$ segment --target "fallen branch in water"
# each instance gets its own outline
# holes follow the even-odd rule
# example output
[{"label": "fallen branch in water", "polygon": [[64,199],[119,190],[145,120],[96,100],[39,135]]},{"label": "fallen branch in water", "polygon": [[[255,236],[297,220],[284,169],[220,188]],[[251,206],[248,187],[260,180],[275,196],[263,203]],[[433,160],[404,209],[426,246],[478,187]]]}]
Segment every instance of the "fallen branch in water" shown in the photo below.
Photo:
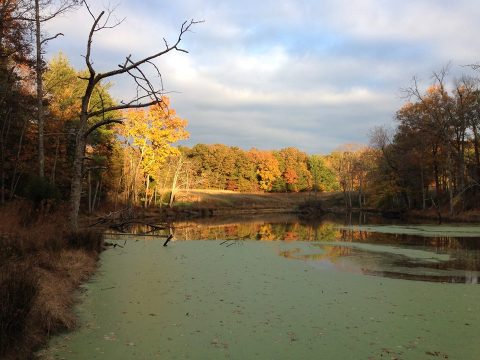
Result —
[{"label": "fallen branch in water", "polygon": [[164,230],[170,229],[170,227],[166,224],[159,225],[147,223],[143,221],[139,220],[128,220],[120,223],[112,224],[109,227],[123,233],[130,233],[125,228],[130,225],[137,224],[150,227],[152,229],[150,230],[145,232],[139,233],[142,234],[147,234],[151,233],[155,231]]},{"label": "fallen branch in water", "polygon": [[126,236],[151,237],[164,237],[167,235],[155,234],[147,234],[143,233],[141,234],[125,233],[121,233],[107,232],[103,234],[106,236]]},{"label": "fallen branch in water", "polygon": [[92,227],[98,225],[120,220],[124,220],[123,221],[131,219],[134,217],[134,211],[132,208],[128,207],[129,208],[126,208],[111,212],[104,216],[99,218],[95,223],[89,225],[89,227]]},{"label": "fallen branch in water", "polygon": [[173,237],[173,236],[174,235],[170,234],[167,239],[163,245],[165,247],[166,247],[168,243]]}]

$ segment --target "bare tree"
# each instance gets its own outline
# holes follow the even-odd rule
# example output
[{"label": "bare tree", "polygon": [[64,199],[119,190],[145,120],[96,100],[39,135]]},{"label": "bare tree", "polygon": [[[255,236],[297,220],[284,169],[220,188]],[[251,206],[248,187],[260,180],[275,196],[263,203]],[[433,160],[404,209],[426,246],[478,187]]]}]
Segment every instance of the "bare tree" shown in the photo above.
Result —
[{"label": "bare tree", "polygon": [[[79,117],[79,123],[75,133],[76,138],[74,156],[70,198],[70,227],[72,231],[78,231],[78,215],[80,206],[83,174],[83,166],[85,154],[87,136],[99,127],[113,123],[121,123],[122,119],[106,118],[106,114],[115,111],[134,108],[142,108],[161,103],[164,90],[159,69],[153,62],[153,60],[173,51],[189,53],[179,46],[185,33],[189,32],[193,26],[200,22],[194,20],[186,21],[182,24],[177,39],[170,44],[164,39],[164,48],[153,54],[138,60],[133,60],[132,55],[128,55],[122,64],[119,64],[117,69],[100,73],[94,69],[91,56],[94,34],[100,31],[114,28],[121,24],[124,20],[115,20],[112,25],[112,11],[103,11],[96,16],[92,11],[87,2],[83,2],[93,20],[88,37],[85,59],[88,70],[88,75],[82,78],[87,84],[81,103],[81,109]],[[100,82],[123,74],[129,75],[136,85],[137,90],[136,95],[132,100],[112,106],[101,106],[101,110],[92,110],[90,102],[91,98]],[[156,87],[148,77],[144,66],[152,67],[160,79],[160,88]],[[95,123],[89,123],[89,119],[100,117]]]}]

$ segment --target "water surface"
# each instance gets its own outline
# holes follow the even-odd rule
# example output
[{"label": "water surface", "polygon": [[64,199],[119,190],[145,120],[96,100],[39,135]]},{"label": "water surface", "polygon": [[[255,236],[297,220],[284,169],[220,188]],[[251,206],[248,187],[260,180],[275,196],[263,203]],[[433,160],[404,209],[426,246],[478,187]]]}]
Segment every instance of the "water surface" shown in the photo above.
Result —
[{"label": "water surface", "polygon": [[[443,236],[432,237],[404,234],[389,234],[344,228],[345,224],[329,221],[313,224],[286,221],[266,222],[258,219],[234,223],[211,219],[202,223],[177,223],[174,230],[175,238],[164,248],[163,241],[137,235],[110,237],[118,246],[103,253],[100,270],[93,280],[87,284],[78,309],[82,324],[77,332],[53,340],[50,353],[53,358],[80,359],[439,359],[478,359],[480,352],[480,286],[474,284],[478,278],[478,238]],[[200,239],[199,231],[212,240],[180,241],[186,238]]]},{"label": "water surface", "polygon": [[[293,247],[278,254],[289,259],[309,261],[314,266],[371,275],[423,281],[478,284],[480,275],[480,225],[389,224],[385,224],[381,218],[372,217],[367,218],[364,214],[325,218],[320,221],[302,221],[293,215],[283,214],[271,214],[267,216],[239,216],[232,218],[215,218],[174,223],[171,232],[176,240],[197,240],[201,239],[222,240],[245,240],[299,242],[317,242],[306,251],[301,247]],[[145,234],[150,237],[166,235],[164,230],[159,231],[145,226],[132,226],[129,231],[138,234]]]}]

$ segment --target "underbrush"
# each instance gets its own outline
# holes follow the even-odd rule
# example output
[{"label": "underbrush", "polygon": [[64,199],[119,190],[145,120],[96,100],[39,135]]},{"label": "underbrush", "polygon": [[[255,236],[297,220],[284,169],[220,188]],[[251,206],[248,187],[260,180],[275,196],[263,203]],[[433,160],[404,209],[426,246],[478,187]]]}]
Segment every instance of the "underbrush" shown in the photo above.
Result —
[{"label": "underbrush", "polygon": [[54,211],[50,209],[36,209],[23,202],[16,202],[0,208],[0,359],[34,359],[34,352],[47,343],[50,336],[61,331],[72,329],[75,325],[75,317],[72,312],[75,291],[81,283],[87,280],[95,270],[98,255],[103,245],[103,234],[90,231],[84,231],[73,234],[68,232],[64,209],[60,207]]},{"label": "underbrush", "polygon": [[[450,215],[448,209],[442,209],[441,213],[441,217],[442,221],[448,222],[469,223],[480,223],[480,210],[474,209],[461,212]],[[419,219],[434,220],[438,220],[438,212],[434,209],[428,209],[424,210],[412,210],[408,212],[409,219]]]}]

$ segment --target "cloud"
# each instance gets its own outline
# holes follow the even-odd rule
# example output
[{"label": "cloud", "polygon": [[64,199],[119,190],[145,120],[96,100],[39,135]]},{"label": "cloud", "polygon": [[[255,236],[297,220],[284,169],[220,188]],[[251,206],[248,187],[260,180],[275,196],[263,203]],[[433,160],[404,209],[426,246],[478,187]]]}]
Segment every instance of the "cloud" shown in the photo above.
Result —
[{"label": "cloud", "polygon": [[[368,130],[377,125],[392,124],[393,115],[403,101],[399,96],[399,88],[408,86],[413,75],[419,75],[427,86],[431,72],[452,61],[452,75],[458,76],[467,69],[458,66],[477,61],[480,47],[475,35],[480,32],[480,11],[475,1],[415,0],[396,1],[376,0],[351,1],[343,0],[304,1],[284,0],[245,0],[241,2],[204,0],[180,0],[168,2],[126,0],[117,10],[117,17],[127,16],[126,21],[119,27],[96,35],[93,54],[96,66],[102,70],[115,68],[129,53],[138,58],[154,53],[163,45],[163,36],[171,42],[176,38],[181,22],[191,18],[207,20],[185,35],[183,45],[190,53],[172,53],[158,60],[166,89],[171,91],[172,104],[180,115],[188,119],[191,138],[188,143],[224,143],[243,147],[276,148],[295,146],[310,152],[329,152],[343,143],[368,143]],[[62,48],[78,67],[83,67],[83,54],[91,19],[84,9],[48,24],[50,33],[63,31],[66,37],[49,45],[49,55]],[[135,93],[134,84],[127,78],[114,79],[113,93],[117,99],[127,99]],[[150,75],[155,76],[155,71],[147,68]]]}]

